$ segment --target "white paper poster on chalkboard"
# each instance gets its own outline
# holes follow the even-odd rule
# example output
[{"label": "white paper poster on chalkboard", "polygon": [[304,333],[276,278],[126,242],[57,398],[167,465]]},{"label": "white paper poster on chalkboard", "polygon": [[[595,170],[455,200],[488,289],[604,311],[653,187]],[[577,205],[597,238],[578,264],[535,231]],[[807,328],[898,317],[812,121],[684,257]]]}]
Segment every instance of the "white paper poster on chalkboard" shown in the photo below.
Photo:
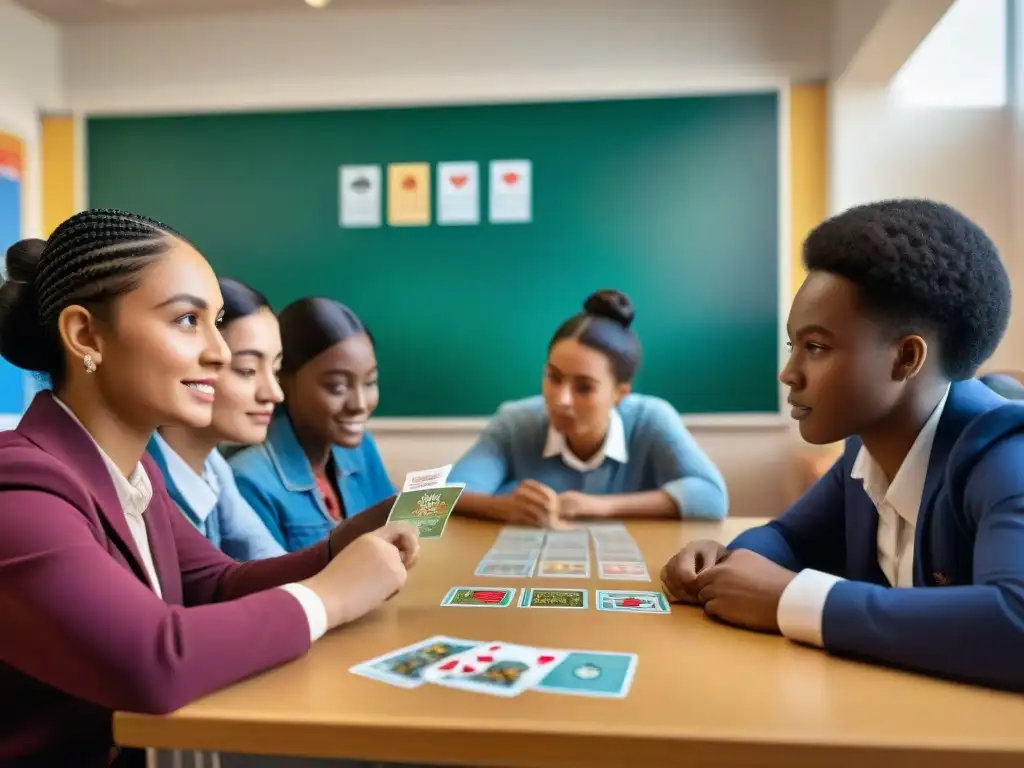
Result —
[{"label": "white paper poster on chalkboard", "polygon": [[340,166],[340,226],[349,228],[380,227],[382,223],[382,174],[380,166],[372,165]]},{"label": "white paper poster on chalkboard", "polygon": [[437,164],[437,224],[442,225],[476,225],[480,222],[479,185],[479,167],[477,162],[442,162]]},{"label": "white paper poster on chalkboard", "polygon": [[490,163],[490,180],[489,215],[491,223],[521,223],[530,222],[532,218],[532,168],[530,160],[495,160]]}]

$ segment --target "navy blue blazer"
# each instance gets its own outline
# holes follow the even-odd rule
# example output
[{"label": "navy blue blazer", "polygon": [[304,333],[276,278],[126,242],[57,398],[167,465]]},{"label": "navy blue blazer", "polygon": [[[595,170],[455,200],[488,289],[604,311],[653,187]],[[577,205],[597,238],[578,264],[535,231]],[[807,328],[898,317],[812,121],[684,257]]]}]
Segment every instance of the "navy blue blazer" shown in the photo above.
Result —
[{"label": "navy blue blazer", "polygon": [[849,477],[862,441],[850,438],[840,459],[802,498],[776,520],[738,536],[728,548],[752,550],[793,571],[812,567],[844,578],[830,590],[822,618],[823,645],[827,651],[951,679],[1024,692],[1024,405],[1003,399],[976,380],[953,383],[933,443],[916,530],[913,589],[890,588],[879,566],[876,543],[878,514],[859,481]]}]

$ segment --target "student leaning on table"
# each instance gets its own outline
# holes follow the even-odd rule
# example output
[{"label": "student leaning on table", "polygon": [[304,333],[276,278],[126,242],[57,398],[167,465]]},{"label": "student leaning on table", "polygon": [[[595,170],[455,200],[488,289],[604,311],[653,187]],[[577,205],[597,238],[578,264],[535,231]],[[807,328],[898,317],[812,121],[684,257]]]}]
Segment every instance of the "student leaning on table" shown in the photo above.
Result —
[{"label": "student leaning on table", "polygon": [[[228,354],[217,328],[222,302],[216,278],[201,254],[166,226],[132,214],[95,209],[71,217],[45,241],[22,241],[7,252],[8,279],[0,288],[0,354],[17,367],[50,375],[54,390],[38,394],[16,430],[0,434],[0,725],[0,764],[91,767],[109,764],[112,710],[164,713],[248,676],[302,655],[323,632],[367,613],[401,588],[419,549],[414,529],[391,526],[353,538],[359,530],[387,518],[364,512],[352,526],[338,527],[329,539],[291,555],[239,565],[220,552],[184,518],[167,495],[160,473],[144,450],[153,431],[164,423],[200,427],[210,422],[212,396]],[[125,751],[114,764],[132,764],[140,755]]]},{"label": "student leaning on table", "polygon": [[466,484],[466,492],[458,506],[459,513],[516,523],[551,525],[567,518],[672,517],[722,519],[727,513],[727,493],[723,477],[683,425],[679,413],[663,399],[630,393],[641,355],[640,342],[631,326],[635,314],[629,298],[616,291],[600,291],[587,298],[583,311],[564,321],[549,343],[541,396],[503,405],[487,426],[478,441],[453,469],[448,479]]},{"label": "student leaning on table", "polygon": [[803,439],[818,445],[847,439],[844,455],[795,505],[773,522],[740,535],[726,548],[708,540],[689,543],[661,572],[667,591],[681,602],[701,603],[707,614],[741,627],[772,632],[836,653],[952,679],[1024,692],[1024,407],[1001,398],[971,376],[997,346],[1007,326],[1011,302],[1009,280],[992,242],[977,226],[949,207],[928,201],[890,201],[855,208],[821,224],[805,241],[804,260],[810,274],[794,300],[787,323],[792,352],[781,376]]}]

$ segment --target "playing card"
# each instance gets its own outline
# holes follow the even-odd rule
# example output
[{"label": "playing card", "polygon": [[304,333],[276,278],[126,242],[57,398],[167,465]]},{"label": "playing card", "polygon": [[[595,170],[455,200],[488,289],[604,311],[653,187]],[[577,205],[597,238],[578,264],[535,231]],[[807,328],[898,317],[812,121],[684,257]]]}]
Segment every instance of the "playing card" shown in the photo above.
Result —
[{"label": "playing card", "polygon": [[541,552],[541,558],[550,561],[586,561],[589,557],[589,553],[585,550],[560,548],[558,549],[546,549]]},{"label": "playing card", "polygon": [[535,564],[535,560],[525,561],[505,562],[485,561],[481,562],[474,573],[475,576],[492,577],[528,578],[532,575]]},{"label": "playing card", "polygon": [[387,522],[406,522],[418,527],[420,539],[438,538],[443,534],[448,520],[465,486],[460,484],[448,486],[427,488],[420,490],[402,492],[397,497],[390,512]]},{"label": "playing card", "polygon": [[541,589],[527,588],[522,591],[518,605],[523,608],[551,608],[584,609],[588,608],[588,591],[581,589]]},{"label": "playing card", "polygon": [[650,577],[647,568],[643,563],[629,562],[605,562],[603,561],[599,563],[599,578],[612,580],[616,579],[625,580],[650,581]]},{"label": "playing card", "polygon": [[507,697],[516,696],[540,682],[548,672],[566,657],[567,651],[536,648],[499,642],[483,645],[448,658],[424,671],[424,680],[443,686]]},{"label": "playing card", "polygon": [[589,561],[541,561],[539,565],[537,576],[542,578],[545,577],[568,578],[587,578],[590,574]]},{"label": "playing card", "polygon": [[516,589],[501,587],[452,587],[441,602],[441,606],[474,607],[506,607],[511,604]]},{"label": "playing card", "polygon": [[588,651],[570,651],[567,657],[538,683],[534,689],[541,692],[612,698],[623,698],[627,696],[633,680],[638,660],[635,653],[611,653]]},{"label": "playing card", "polygon": [[424,682],[421,675],[424,669],[452,655],[466,651],[478,645],[479,641],[468,640],[438,635],[412,645],[407,646],[353,666],[349,671],[355,674],[389,683],[406,688],[416,688]]},{"label": "playing card", "polygon": [[598,590],[596,598],[598,610],[637,613],[669,613],[670,609],[666,598],[662,593],[650,591]]},{"label": "playing card", "polygon": [[644,559],[642,553],[636,550],[616,548],[617,549],[598,549],[597,554],[597,560],[605,562],[638,562],[642,563]]},{"label": "playing card", "polygon": [[410,472],[406,475],[402,490],[403,492],[419,490],[430,488],[440,487],[444,485],[453,466],[449,464],[445,466],[437,468]]}]

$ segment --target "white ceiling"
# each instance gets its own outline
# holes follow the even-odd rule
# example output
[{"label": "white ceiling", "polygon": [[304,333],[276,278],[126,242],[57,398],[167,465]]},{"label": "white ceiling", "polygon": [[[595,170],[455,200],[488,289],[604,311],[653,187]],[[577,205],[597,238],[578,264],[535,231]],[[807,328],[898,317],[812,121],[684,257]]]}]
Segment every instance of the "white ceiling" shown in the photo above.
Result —
[{"label": "white ceiling", "polygon": [[[237,12],[279,10],[306,10],[312,13],[318,12],[307,6],[303,0],[14,0],[19,4],[32,12],[61,24],[75,24],[109,20],[207,14],[228,14]],[[332,0],[326,8],[377,5],[385,0]]]}]

